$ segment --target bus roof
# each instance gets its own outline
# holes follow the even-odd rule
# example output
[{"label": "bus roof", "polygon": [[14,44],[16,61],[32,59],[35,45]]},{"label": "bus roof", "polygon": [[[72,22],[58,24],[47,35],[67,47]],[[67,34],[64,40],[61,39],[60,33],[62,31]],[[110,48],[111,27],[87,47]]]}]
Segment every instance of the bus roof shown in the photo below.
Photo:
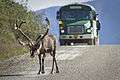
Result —
[{"label": "bus roof", "polygon": [[69,6],[79,5],[83,6],[90,7],[92,11],[93,10],[96,11],[96,9],[92,6],[88,4],[78,3],[72,3],[74,4],[70,4],[62,6],[61,8]]}]

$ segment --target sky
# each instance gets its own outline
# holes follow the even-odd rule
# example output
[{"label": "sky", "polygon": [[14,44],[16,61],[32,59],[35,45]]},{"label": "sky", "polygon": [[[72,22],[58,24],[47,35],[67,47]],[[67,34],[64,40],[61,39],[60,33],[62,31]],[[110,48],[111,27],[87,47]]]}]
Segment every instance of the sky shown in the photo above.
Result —
[{"label": "sky", "polygon": [[[92,2],[95,4],[93,5],[96,9],[98,11],[96,12],[100,15],[98,16],[101,23],[100,38],[100,44],[120,44],[120,23],[119,25],[120,21],[119,23],[120,19],[120,7],[119,9],[120,0],[113,0],[115,1],[109,0],[110,1],[106,0],[27,0],[29,1],[29,5],[28,5],[30,9],[34,11],[42,9],[44,9],[54,6],[59,6],[71,3],[74,3],[79,2],[77,3],[86,2]],[[53,14],[49,12],[52,12],[48,10],[48,15],[50,16]]]}]

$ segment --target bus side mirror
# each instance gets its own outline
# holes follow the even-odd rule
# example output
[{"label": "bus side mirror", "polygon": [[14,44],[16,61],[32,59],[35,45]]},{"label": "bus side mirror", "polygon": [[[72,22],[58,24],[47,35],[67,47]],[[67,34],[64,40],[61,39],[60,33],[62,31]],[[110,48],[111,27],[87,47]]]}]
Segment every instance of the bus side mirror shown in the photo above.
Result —
[{"label": "bus side mirror", "polygon": [[100,30],[101,26],[99,21],[97,19],[97,30]]},{"label": "bus side mirror", "polygon": [[95,14],[93,17],[94,20],[96,20],[96,17],[100,14]]},{"label": "bus side mirror", "polygon": [[57,13],[56,19],[58,19],[56,20],[60,19],[60,14],[58,10]]}]

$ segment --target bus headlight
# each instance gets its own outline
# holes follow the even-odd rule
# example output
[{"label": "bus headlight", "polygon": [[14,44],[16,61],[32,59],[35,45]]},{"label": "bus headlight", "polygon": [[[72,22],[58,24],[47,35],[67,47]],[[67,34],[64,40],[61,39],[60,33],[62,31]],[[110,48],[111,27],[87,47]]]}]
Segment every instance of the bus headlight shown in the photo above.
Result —
[{"label": "bus headlight", "polygon": [[61,30],[61,33],[64,33],[64,30]]},{"label": "bus headlight", "polygon": [[59,24],[63,24],[63,22],[61,21],[59,21]]},{"label": "bus headlight", "polygon": [[87,32],[90,33],[91,31],[91,29],[87,29]]}]

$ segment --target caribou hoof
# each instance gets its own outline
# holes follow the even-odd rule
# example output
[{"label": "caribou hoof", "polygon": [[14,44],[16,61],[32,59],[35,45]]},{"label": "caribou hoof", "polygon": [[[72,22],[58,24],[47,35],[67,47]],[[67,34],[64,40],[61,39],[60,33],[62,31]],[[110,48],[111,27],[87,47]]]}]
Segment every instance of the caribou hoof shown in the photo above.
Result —
[{"label": "caribou hoof", "polygon": [[53,74],[53,72],[50,72],[50,74]]},{"label": "caribou hoof", "polygon": [[56,71],[56,73],[59,73],[59,71]]},{"label": "caribou hoof", "polygon": [[39,72],[36,74],[39,75],[41,73]]},{"label": "caribou hoof", "polygon": [[43,74],[46,72],[44,71],[40,72]]},{"label": "caribou hoof", "polygon": [[41,71],[40,70],[37,74],[39,75]]}]

